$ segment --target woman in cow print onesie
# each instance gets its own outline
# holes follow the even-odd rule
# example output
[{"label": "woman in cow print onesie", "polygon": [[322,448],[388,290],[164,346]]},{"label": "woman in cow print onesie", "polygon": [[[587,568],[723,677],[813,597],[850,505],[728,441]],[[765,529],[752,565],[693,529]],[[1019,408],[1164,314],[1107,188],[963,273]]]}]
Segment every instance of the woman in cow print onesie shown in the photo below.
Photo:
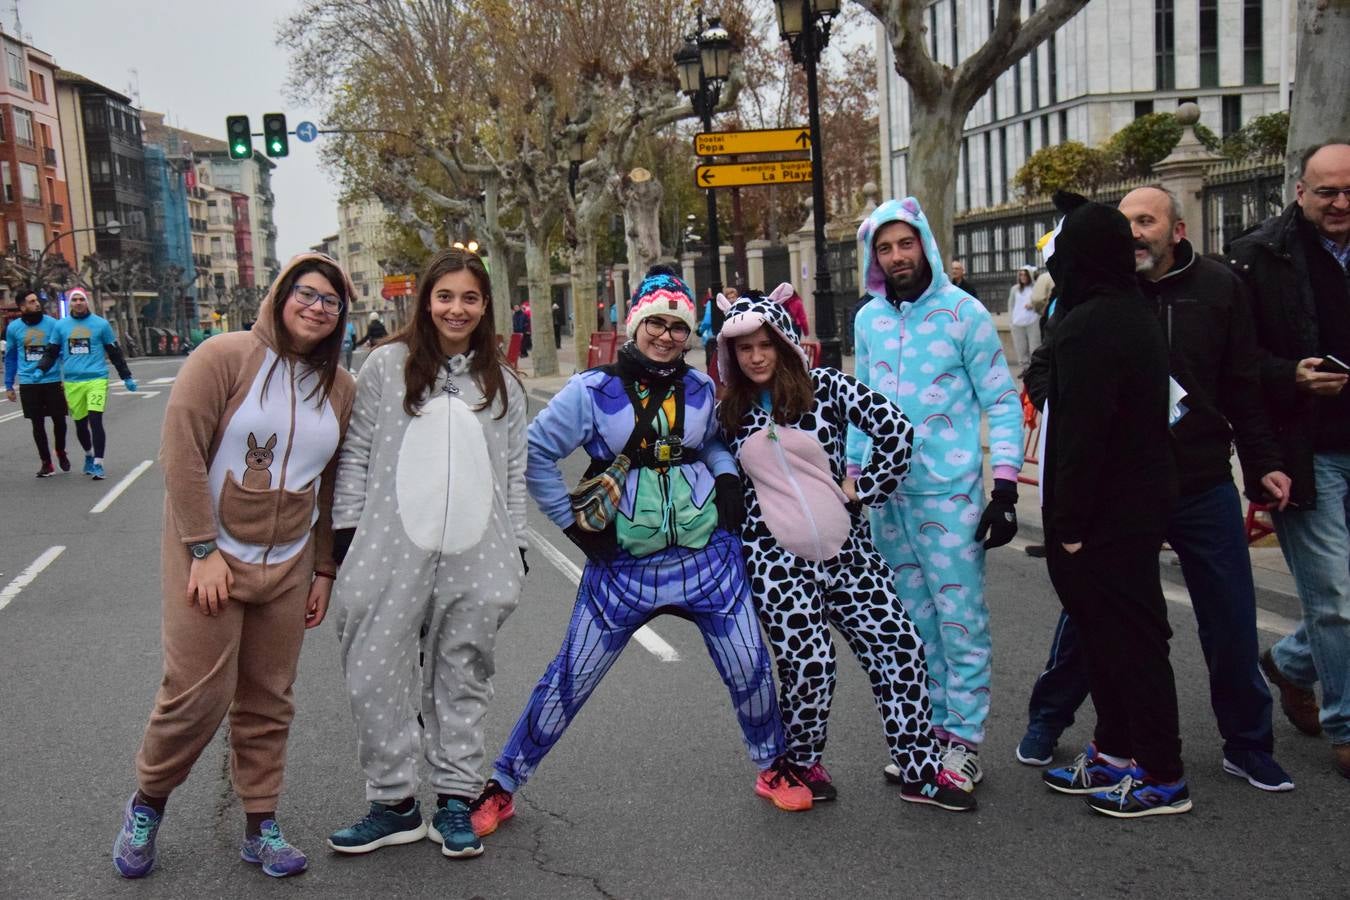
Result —
[{"label": "woman in cow print onesie", "polygon": [[[821,760],[834,685],[835,653],[828,626],[839,629],[868,675],[894,763],[902,771],[901,799],[959,811],[976,807],[971,784],[959,773],[943,769],[931,725],[922,642],[894,592],[892,571],[873,546],[862,505],[881,504],[895,490],[908,467],[912,428],[897,405],[834,368],[810,369],[789,312],[777,302],[752,292],[734,303],[718,298],[726,318],[718,338],[719,370],[725,374],[719,421],[742,474],[747,513],[741,536],[757,607],[776,657],[789,757],[819,801],[836,796]],[[850,474],[845,462],[845,434],[850,423],[872,437],[872,454],[867,467]]]}]

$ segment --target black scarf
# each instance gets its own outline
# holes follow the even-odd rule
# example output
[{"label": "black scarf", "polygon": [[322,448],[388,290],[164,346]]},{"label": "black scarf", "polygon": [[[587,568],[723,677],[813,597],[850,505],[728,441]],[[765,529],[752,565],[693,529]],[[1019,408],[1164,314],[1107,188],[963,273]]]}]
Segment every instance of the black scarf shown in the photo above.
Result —
[{"label": "black scarf", "polygon": [[645,383],[654,396],[664,397],[674,383],[684,375],[688,367],[682,356],[676,360],[668,363],[658,363],[648,358],[637,347],[635,342],[630,340],[621,346],[617,355],[617,367],[620,375],[626,379]]}]

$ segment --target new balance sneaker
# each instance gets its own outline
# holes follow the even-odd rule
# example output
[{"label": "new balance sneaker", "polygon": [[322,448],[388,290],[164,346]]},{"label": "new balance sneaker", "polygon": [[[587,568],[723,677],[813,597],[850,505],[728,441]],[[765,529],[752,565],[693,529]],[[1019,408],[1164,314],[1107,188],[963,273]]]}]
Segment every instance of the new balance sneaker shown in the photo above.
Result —
[{"label": "new balance sneaker", "polygon": [[477,836],[483,837],[492,833],[503,823],[513,817],[515,813],[512,793],[505,790],[494,778],[487,782],[482,792],[469,807],[473,830]]},{"label": "new balance sneaker", "polygon": [[770,767],[760,772],[755,784],[755,793],[768,799],[778,808],[785,811],[802,811],[811,810],[813,803],[811,790],[802,779],[803,771],[792,764],[784,757],[780,756]]},{"label": "new balance sneaker", "polygon": [[50,477],[55,473],[55,469],[50,461],[43,461],[39,469],[36,474],[36,478],[46,478]]},{"label": "new balance sneaker", "polygon": [[263,872],[269,876],[278,878],[292,876],[304,872],[307,867],[307,859],[304,853],[287,842],[275,821],[268,818],[261,823],[259,835],[247,837],[241,847],[240,856],[246,862],[261,866]]},{"label": "new balance sneaker", "polygon": [[1061,793],[1087,795],[1111,790],[1127,779],[1140,779],[1143,775],[1142,770],[1135,766],[1121,767],[1114,765],[1099,757],[1095,744],[1090,743],[1080,755],[1068,766],[1047,769],[1043,774],[1043,781],[1047,786]]},{"label": "new balance sneaker", "polygon": [[1092,794],[1085,798],[1085,802],[1096,812],[1113,817],[1128,818],[1186,813],[1193,808],[1185,778],[1166,785],[1146,778],[1138,779],[1128,775],[1111,790]]},{"label": "new balance sneaker", "polygon": [[[966,792],[973,792],[975,784],[982,780],[983,775],[977,752],[962,743],[952,741],[948,743],[941,753],[940,764],[942,768],[956,773],[961,776],[959,780]],[[893,763],[884,767],[884,776],[891,783],[901,785],[907,784],[898,766]]]},{"label": "new balance sneaker", "polygon": [[802,773],[802,780],[811,791],[813,802],[831,801],[837,799],[837,791],[833,785],[830,774],[823,764],[818,761]]},{"label": "new balance sneaker", "polygon": [[338,852],[348,854],[365,854],[386,846],[411,843],[423,839],[427,834],[427,827],[422,818],[420,806],[417,802],[407,814],[397,813],[391,806],[378,802],[372,802],[368,814],[353,825],[333,833],[327,840],[329,847]]},{"label": "new balance sneaker", "polygon": [[94,463],[90,465],[88,474],[91,476],[92,480],[104,480],[105,476],[104,469],[102,464]]},{"label": "new balance sneaker", "polygon": [[94,456],[86,454],[83,469],[83,474],[92,475],[95,463],[94,462]]},{"label": "new balance sneaker", "polygon": [[1028,730],[1023,737],[1016,748],[1015,755],[1017,761],[1025,765],[1039,767],[1049,765],[1053,760],[1053,753],[1057,744],[1056,740],[1038,732]]},{"label": "new balance sneaker", "polygon": [[62,472],[67,473],[71,471],[71,464],[68,455],[63,451],[57,450],[57,461]]},{"label": "new balance sneaker", "polygon": [[901,799],[907,802],[937,806],[943,809],[954,811],[963,811],[974,810],[977,806],[977,802],[966,782],[965,778],[958,772],[943,767],[934,778],[923,781],[901,782],[900,793]]},{"label": "new balance sneaker", "polygon": [[1291,778],[1275,760],[1272,755],[1263,751],[1247,750],[1225,751],[1222,767],[1226,773],[1245,779],[1253,786],[1261,790],[1272,792],[1281,792],[1294,790],[1295,784]]},{"label": "new balance sneaker", "polygon": [[1319,705],[1315,693],[1310,689],[1296,684],[1280,671],[1274,660],[1272,651],[1268,649],[1259,657],[1259,667],[1271,685],[1278,689],[1280,706],[1288,719],[1299,731],[1310,736],[1318,736],[1321,732]]},{"label": "new balance sneaker", "polygon": [[460,800],[450,799],[444,807],[438,809],[432,821],[432,826],[427,833],[427,837],[434,842],[441,845],[443,855],[454,858],[466,858],[481,855],[484,848],[473,827],[469,807]]},{"label": "new balance sneaker", "polygon": [[127,802],[124,813],[124,822],[115,840],[112,852],[113,861],[119,873],[126,878],[140,878],[150,873],[156,861],[156,836],[163,817],[151,808],[136,804],[137,793],[133,793]]}]

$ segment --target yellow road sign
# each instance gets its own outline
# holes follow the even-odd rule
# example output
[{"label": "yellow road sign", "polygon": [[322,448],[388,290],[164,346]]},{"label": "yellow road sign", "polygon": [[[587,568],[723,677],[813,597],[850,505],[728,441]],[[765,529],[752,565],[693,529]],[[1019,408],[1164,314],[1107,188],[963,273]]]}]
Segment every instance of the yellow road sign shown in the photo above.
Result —
[{"label": "yellow road sign", "polygon": [[812,166],[809,160],[782,161],[698,166],[695,174],[697,186],[701,188],[723,188],[806,182],[812,179]]},{"label": "yellow road sign", "polygon": [[800,151],[809,150],[811,145],[810,132],[806,126],[792,128],[751,130],[732,132],[701,132],[696,135],[694,141],[695,153],[700,156],[755,154]]}]

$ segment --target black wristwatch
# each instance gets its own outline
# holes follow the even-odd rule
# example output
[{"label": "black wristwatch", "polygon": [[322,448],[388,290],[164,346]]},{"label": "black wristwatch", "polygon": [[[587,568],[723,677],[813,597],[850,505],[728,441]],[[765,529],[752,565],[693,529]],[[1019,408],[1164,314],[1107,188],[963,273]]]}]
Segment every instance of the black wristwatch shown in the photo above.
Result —
[{"label": "black wristwatch", "polygon": [[189,550],[193,558],[197,560],[202,560],[217,550],[217,543],[213,540],[203,542],[190,544]]}]

